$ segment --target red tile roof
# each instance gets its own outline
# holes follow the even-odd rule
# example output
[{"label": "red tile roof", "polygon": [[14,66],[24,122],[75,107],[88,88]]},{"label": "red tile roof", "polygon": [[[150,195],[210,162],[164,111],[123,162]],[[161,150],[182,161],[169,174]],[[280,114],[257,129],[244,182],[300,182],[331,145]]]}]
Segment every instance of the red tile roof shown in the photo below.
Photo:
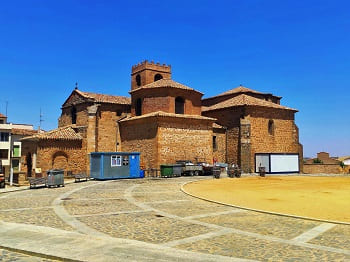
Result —
[{"label": "red tile roof", "polygon": [[170,79],[161,79],[159,80],[154,82],[143,86],[139,88],[133,90],[129,92],[131,93],[145,88],[156,88],[167,87],[181,89],[195,91],[202,94],[202,93],[194,89],[182,84],[177,82]]},{"label": "red tile roof", "polygon": [[32,136],[23,138],[22,140],[80,140],[82,139],[81,135],[74,130],[74,125],[70,125],[70,126],[61,127],[44,133],[40,133],[33,135]]},{"label": "red tile roof", "polygon": [[123,122],[128,121],[140,119],[151,117],[167,117],[192,119],[206,120],[210,120],[214,121],[217,119],[199,115],[195,115],[181,114],[168,113],[161,111],[156,111],[158,112],[154,112],[146,114],[140,116],[136,116],[124,119],[119,121],[119,122]]},{"label": "red tile roof", "polygon": [[226,108],[238,106],[243,106],[247,105],[252,106],[256,106],[274,108],[289,110],[297,112],[297,110],[295,109],[290,108],[268,101],[256,98],[248,95],[242,94],[239,95],[232,98],[216,104],[209,107],[202,107],[202,111],[209,111]]},{"label": "red tile roof", "polygon": [[[224,96],[232,94],[236,94],[243,93],[241,94],[248,93],[258,94],[265,95],[271,95],[273,94],[268,94],[259,92],[249,88],[242,86],[240,86],[233,89],[229,90],[225,92],[209,98],[205,98],[208,99],[216,97]],[[274,96],[280,98],[282,97]]]},{"label": "red tile roof", "polygon": [[0,118],[6,118],[6,116],[1,113],[0,114]]},{"label": "red tile roof", "polygon": [[117,104],[121,104],[130,105],[131,103],[131,98],[122,96],[118,96],[101,94],[86,92],[81,91],[76,89],[75,92],[86,98],[94,100],[95,102],[108,103]]}]

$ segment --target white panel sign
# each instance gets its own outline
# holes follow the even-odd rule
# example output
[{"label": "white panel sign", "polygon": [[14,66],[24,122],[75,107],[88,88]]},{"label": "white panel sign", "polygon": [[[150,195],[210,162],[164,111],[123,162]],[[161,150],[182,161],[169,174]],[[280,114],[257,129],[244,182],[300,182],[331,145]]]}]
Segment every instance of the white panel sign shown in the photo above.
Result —
[{"label": "white panel sign", "polygon": [[276,155],[272,154],[270,155],[271,159],[271,172],[299,172],[299,157],[296,153],[296,155]]},{"label": "white panel sign", "polygon": [[259,167],[265,167],[266,172],[269,172],[270,167],[269,166],[269,155],[257,154],[256,157],[255,170],[256,168],[255,172],[259,173]]}]

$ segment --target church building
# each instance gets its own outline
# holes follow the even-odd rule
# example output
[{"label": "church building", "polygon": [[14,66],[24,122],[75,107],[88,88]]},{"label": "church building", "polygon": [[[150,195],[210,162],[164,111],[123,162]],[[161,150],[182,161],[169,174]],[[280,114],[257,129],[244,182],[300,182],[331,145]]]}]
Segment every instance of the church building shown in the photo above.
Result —
[{"label": "church building", "polygon": [[[297,110],[280,105],[281,97],[263,93],[241,86],[215,96],[202,99],[204,93],[172,80],[171,66],[147,61],[132,66],[130,97],[101,94],[81,91],[76,87],[62,106],[62,112],[58,122],[58,128],[49,132],[33,135],[22,140],[23,148],[22,160],[25,166],[39,167],[43,170],[54,168],[61,168],[75,172],[89,171],[89,152],[141,152],[141,164],[143,168],[158,168],[162,164],[174,163],[178,160],[187,160],[211,163],[216,162],[239,165],[245,173],[256,172],[259,165],[275,154],[283,156],[294,156],[298,164],[298,170],[291,170],[297,172],[302,171],[302,147],[299,142],[298,129],[294,121],[294,116]],[[29,177],[33,171],[27,170]],[[34,159],[35,163],[27,162]]]}]

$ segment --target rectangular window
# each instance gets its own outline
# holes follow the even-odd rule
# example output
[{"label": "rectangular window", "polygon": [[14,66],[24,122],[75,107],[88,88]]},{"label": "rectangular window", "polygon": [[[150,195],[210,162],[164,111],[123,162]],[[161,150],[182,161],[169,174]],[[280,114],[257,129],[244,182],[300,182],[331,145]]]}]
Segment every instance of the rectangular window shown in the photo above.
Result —
[{"label": "rectangular window", "polygon": [[3,142],[8,142],[9,140],[9,133],[7,132],[0,132],[0,141]]},{"label": "rectangular window", "polygon": [[129,165],[129,158],[126,154],[124,157],[123,155],[123,166],[125,166]]},{"label": "rectangular window", "polygon": [[213,136],[213,150],[216,151],[217,149],[217,137],[215,136]]},{"label": "rectangular window", "polygon": [[13,148],[13,157],[20,157],[20,149],[19,145],[14,145]]},{"label": "rectangular window", "polygon": [[122,156],[118,155],[112,155],[111,158],[111,167],[120,166],[122,165]]},{"label": "rectangular window", "polygon": [[0,159],[8,159],[8,149],[0,149]]}]

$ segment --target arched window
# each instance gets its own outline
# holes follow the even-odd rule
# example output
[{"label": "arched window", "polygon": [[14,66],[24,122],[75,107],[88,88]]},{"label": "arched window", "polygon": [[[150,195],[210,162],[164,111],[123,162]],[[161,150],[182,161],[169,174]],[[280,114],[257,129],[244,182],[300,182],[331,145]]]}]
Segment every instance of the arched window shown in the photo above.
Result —
[{"label": "arched window", "polygon": [[184,114],[184,105],[185,103],[183,98],[181,97],[177,97],[175,100],[175,114]]},{"label": "arched window", "polygon": [[139,98],[136,100],[135,111],[136,116],[141,116],[142,112],[142,102],[141,98]]},{"label": "arched window", "polygon": [[157,81],[164,78],[163,77],[161,74],[156,74],[154,77],[154,81]]},{"label": "arched window", "polygon": [[72,124],[76,124],[77,117],[77,113],[76,108],[74,105],[71,110],[71,114]]},{"label": "arched window", "polygon": [[268,131],[269,135],[274,135],[274,128],[275,130],[274,121],[273,120],[269,120],[268,125]]},{"label": "arched window", "polygon": [[141,86],[141,77],[138,73],[138,75],[136,75],[136,80],[135,78],[137,86]]}]

